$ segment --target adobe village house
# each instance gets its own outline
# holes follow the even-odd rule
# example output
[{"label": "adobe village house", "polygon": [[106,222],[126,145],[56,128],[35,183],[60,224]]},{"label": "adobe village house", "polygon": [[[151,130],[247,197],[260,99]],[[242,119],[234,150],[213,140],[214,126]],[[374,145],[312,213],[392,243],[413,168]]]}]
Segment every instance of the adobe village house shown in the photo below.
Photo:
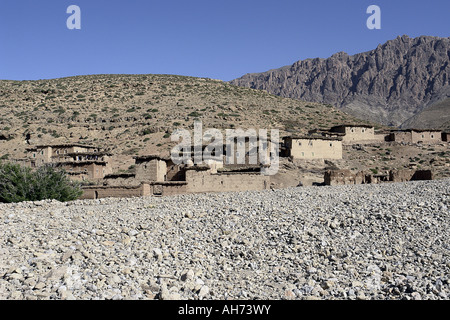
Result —
[{"label": "adobe village house", "polygon": [[100,151],[99,147],[88,146],[77,144],[64,144],[62,145],[42,145],[27,149],[29,156],[28,165],[33,168],[45,164],[53,164],[54,166],[65,170],[72,180],[79,181],[101,181],[105,175],[111,173],[112,169],[109,159],[111,155]]},{"label": "adobe village house", "polygon": [[[235,145],[233,164],[226,164],[226,147],[223,148],[224,154],[222,159],[213,156],[200,165],[192,162],[179,165],[174,163],[171,158],[153,155],[135,157],[135,173],[125,173],[113,174],[110,159],[111,154],[104,153],[97,147],[78,144],[44,145],[28,149],[27,165],[33,168],[45,164],[50,164],[65,170],[72,180],[87,181],[95,184],[83,187],[84,193],[81,199],[94,199],[108,197],[129,197],[174,195],[188,193],[217,192],[256,190],[265,190],[270,188],[270,176],[261,174],[261,169],[265,167],[258,157],[256,164],[249,164],[248,150],[254,147],[246,140],[244,149],[242,145]],[[394,130],[389,133],[375,133],[373,126],[347,124],[333,127],[329,130],[313,130],[303,136],[287,136],[279,146],[280,156],[300,160],[343,159],[343,145],[381,143],[388,141],[403,143],[437,143],[448,140],[448,134],[435,130]],[[361,172],[354,174],[348,170],[325,171],[324,185],[367,183],[376,183],[388,181],[404,181],[433,178],[431,172],[407,170],[393,171],[387,176],[372,175]],[[236,158],[243,149],[245,153],[245,163],[236,164]],[[192,160],[195,155],[193,150],[191,154]]]},{"label": "adobe village house", "polygon": [[257,165],[251,166],[228,167],[224,168],[222,164],[218,162],[212,161],[204,165],[175,165],[170,158],[165,158],[154,155],[147,156],[135,157],[136,170],[136,174],[116,175],[106,175],[104,181],[106,182],[101,186],[89,186],[84,188],[84,193],[81,199],[92,199],[106,197],[143,196],[155,196],[172,195],[188,193],[217,192],[257,190],[262,190],[269,189],[270,185],[270,178],[260,173],[261,166]]},{"label": "adobe village house", "polygon": [[318,159],[342,159],[342,138],[336,137],[337,138],[322,136],[290,136],[282,138],[284,141],[285,155],[297,159],[309,160]]},{"label": "adobe village house", "polygon": [[390,141],[410,143],[421,143],[432,144],[439,143],[443,141],[447,141],[447,137],[446,133],[443,133],[439,130],[428,130],[410,129],[405,130],[400,130],[392,131],[389,137]]}]

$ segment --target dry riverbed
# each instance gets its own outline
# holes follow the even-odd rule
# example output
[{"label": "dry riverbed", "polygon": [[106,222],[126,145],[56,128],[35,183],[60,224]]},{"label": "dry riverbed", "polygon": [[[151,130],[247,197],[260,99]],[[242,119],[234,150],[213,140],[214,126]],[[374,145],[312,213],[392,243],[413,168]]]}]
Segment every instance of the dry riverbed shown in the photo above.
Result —
[{"label": "dry riverbed", "polygon": [[0,299],[448,299],[450,295],[449,279],[450,179],[435,181],[327,187],[303,187],[257,192],[187,195],[157,198],[113,199],[88,200],[65,203],[47,201],[0,205]]}]

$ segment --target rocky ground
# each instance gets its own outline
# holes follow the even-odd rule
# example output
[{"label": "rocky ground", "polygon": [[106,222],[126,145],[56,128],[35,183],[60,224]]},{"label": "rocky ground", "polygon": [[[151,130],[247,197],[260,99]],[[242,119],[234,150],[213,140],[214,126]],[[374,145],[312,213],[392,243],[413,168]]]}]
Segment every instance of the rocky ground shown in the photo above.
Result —
[{"label": "rocky ground", "polygon": [[450,295],[449,277],[450,179],[436,181],[326,187],[304,187],[258,192],[191,195],[157,198],[85,200],[66,203],[47,201],[0,205],[0,298],[9,299],[448,299]]}]

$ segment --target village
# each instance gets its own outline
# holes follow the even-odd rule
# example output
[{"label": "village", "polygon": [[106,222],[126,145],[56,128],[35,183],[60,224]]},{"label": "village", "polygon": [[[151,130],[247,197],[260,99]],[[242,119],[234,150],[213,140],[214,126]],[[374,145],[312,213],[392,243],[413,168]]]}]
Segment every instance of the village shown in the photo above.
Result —
[{"label": "village", "polygon": [[[218,157],[204,158],[201,164],[191,161],[185,164],[176,164],[170,156],[154,155],[134,156],[134,172],[115,172],[110,161],[112,154],[103,151],[99,147],[80,144],[37,145],[27,149],[28,157],[16,161],[32,168],[50,164],[65,171],[71,180],[83,182],[83,193],[81,199],[94,199],[112,197],[164,196],[191,193],[223,192],[255,190],[266,190],[272,188],[274,176],[262,174],[261,170],[268,166],[259,157],[256,165],[249,159],[251,145],[247,138],[245,163],[224,161],[228,154]],[[313,129],[305,135],[294,135],[284,136],[278,146],[280,160],[312,161],[319,160],[341,160],[346,147],[358,145],[369,145],[374,143],[415,144],[448,144],[450,133],[432,129],[426,130],[411,129],[403,130],[392,130],[388,132],[375,132],[374,126],[364,125],[343,124],[326,130]],[[398,182],[414,180],[433,180],[433,170],[418,170],[412,169],[392,170],[387,174],[377,174],[365,171],[353,172],[347,169],[324,170],[322,185],[365,184],[369,183]],[[238,157],[239,151],[233,150],[232,157]],[[192,150],[191,154],[192,160],[196,153]]]}]

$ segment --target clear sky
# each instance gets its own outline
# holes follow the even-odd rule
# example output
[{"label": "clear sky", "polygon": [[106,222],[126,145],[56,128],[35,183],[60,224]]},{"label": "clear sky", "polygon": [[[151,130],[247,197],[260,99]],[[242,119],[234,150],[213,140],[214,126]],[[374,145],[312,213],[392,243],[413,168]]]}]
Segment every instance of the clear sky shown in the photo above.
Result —
[{"label": "clear sky", "polygon": [[[78,75],[101,74],[173,74],[229,80],[239,77],[247,73],[261,72],[291,64],[302,59],[319,57],[326,58],[336,52],[343,51],[353,54],[374,49],[377,45],[405,34],[411,37],[423,35],[450,37],[450,0],[307,0],[163,0],[130,0],[126,1],[110,0],[0,0],[0,79],[21,80],[47,79]],[[365,26],[369,16],[366,12],[368,5],[378,5],[381,9],[381,30],[370,30]],[[71,4],[81,8],[81,30],[69,30],[65,24],[70,15],[66,11]]]}]

